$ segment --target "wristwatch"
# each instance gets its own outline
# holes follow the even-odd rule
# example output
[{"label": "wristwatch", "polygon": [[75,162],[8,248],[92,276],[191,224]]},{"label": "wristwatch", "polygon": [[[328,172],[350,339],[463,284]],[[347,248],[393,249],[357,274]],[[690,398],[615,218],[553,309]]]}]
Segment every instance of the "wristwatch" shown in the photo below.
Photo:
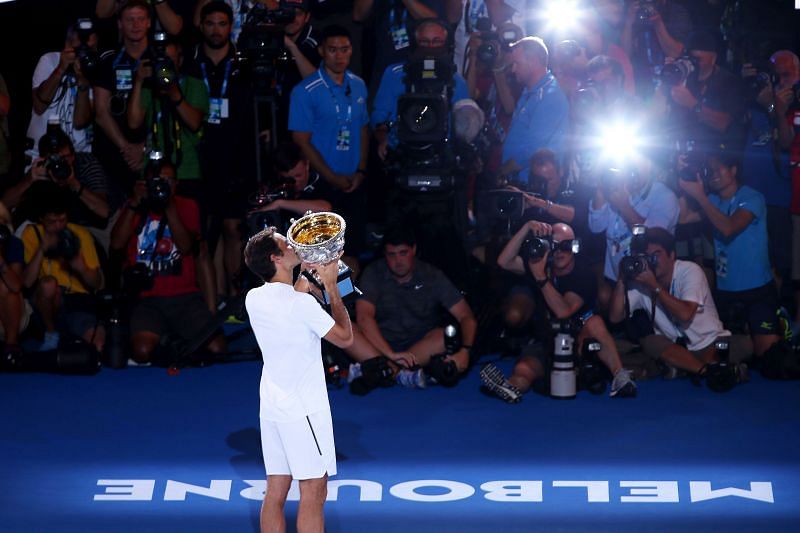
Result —
[{"label": "wristwatch", "polygon": [[654,300],[657,299],[662,290],[660,286],[658,287],[656,287],[653,292],[653,298]]},{"label": "wristwatch", "polygon": [[550,281],[549,278],[542,279],[544,280],[535,279],[535,282],[538,288],[541,289]]}]

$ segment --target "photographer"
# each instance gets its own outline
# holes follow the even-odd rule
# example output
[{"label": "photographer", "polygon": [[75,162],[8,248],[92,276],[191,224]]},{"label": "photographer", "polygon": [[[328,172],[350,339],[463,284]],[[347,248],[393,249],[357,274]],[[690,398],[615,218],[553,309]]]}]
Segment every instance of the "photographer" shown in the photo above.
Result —
[{"label": "photographer", "polygon": [[633,63],[637,87],[640,94],[650,92],[656,68],[663,64],[665,58],[670,57],[674,58],[680,55],[693,28],[689,13],[682,5],[674,0],[634,0],[629,3],[624,20],[620,40],[621,47]]},{"label": "photographer", "polygon": [[[671,123],[676,123],[678,138],[693,140],[700,149],[708,149],[722,145],[739,149],[744,139],[744,132],[741,119],[743,115],[745,103],[740,80],[730,72],[717,65],[717,42],[713,34],[697,32],[691,35],[686,45],[688,56],[679,58],[663,67],[661,78],[662,82],[654,99],[654,110],[662,106],[665,98],[669,101]],[[669,71],[672,64],[675,68]]]},{"label": "photographer", "polygon": [[108,187],[106,177],[100,164],[91,153],[76,153],[69,137],[60,129],[41,138],[39,142],[38,151],[41,157],[34,160],[31,169],[21,181],[7,191],[3,196],[3,201],[9,208],[15,208],[15,218],[20,221],[35,219],[39,201],[42,195],[51,190],[47,185],[55,184],[69,192],[68,214],[70,221],[85,227],[102,242],[107,242],[107,237],[103,239],[103,231],[107,226],[111,212],[107,199]]},{"label": "photographer", "polygon": [[281,7],[294,12],[294,19],[285,26],[284,45],[291,58],[288,68],[282,71],[279,82],[282,89],[282,93],[285,97],[285,106],[288,110],[291,92],[295,85],[305,78],[312,75],[317,69],[320,63],[321,59],[318,49],[320,37],[310,22],[309,0],[282,0]]},{"label": "photographer", "polygon": [[[183,27],[183,18],[174,11],[167,0],[147,0],[148,5],[153,7],[149,17],[155,17],[157,29],[163,29],[171,35],[176,35],[180,34]],[[126,2],[123,0],[97,0],[95,11],[96,17],[100,20],[109,19],[118,14]]]},{"label": "photographer", "polygon": [[455,50],[454,59],[459,73],[466,74],[474,64],[475,54],[481,43],[473,41],[473,37],[479,34],[481,25],[485,24],[488,30],[496,30],[499,34],[510,22],[517,27],[523,26],[526,6],[524,1],[518,0],[471,0],[467,2],[463,0],[456,0],[460,7],[460,17],[454,31],[454,42]]},{"label": "photographer", "polygon": [[524,88],[517,102],[503,147],[502,165],[499,171],[501,175],[519,174],[520,181],[528,181],[528,168],[530,157],[538,150],[544,148],[551,149],[561,159],[564,155],[564,143],[569,123],[569,105],[566,97],[552,73],[548,69],[548,50],[543,40],[537,37],[526,37],[512,44],[512,72],[518,81]]},{"label": "photographer", "polygon": [[161,150],[176,165],[177,180],[187,180],[199,185],[201,175],[196,147],[200,140],[200,129],[209,110],[209,95],[202,81],[194,77],[179,74],[182,63],[181,49],[177,42],[167,39],[157,44],[157,50],[152,59],[143,59],[136,70],[127,113],[128,125],[133,131],[147,125],[149,132],[146,145],[150,150]]},{"label": "photographer", "polygon": [[22,241],[12,234],[10,222],[10,216],[6,208],[0,202],[0,337],[4,342],[0,357],[0,367],[18,359],[22,352],[21,348],[18,344],[19,335],[27,326],[30,318],[31,310],[30,306],[25,300],[22,293],[23,286],[24,248]]},{"label": "photographer", "polygon": [[[196,340],[213,317],[205,305],[198,288],[194,253],[200,234],[199,208],[194,200],[176,195],[177,180],[175,168],[170,162],[151,166],[147,181],[137,181],[131,198],[123,208],[112,232],[111,249],[125,252],[127,257],[124,285],[126,290],[139,298],[131,316],[131,344],[134,361],[141,364],[150,362],[163,363],[163,355],[157,351],[162,337],[168,334],[186,342]],[[220,353],[226,349],[222,335],[218,335],[206,345],[211,353]]]},{"label": "photographer", "polygon": [[642,268],[633,270],[628,276],[620,276],[614,289],[609,314],[610,322],[621,322],[638,310],[647,314],[648,323],[644,331],[637,331],[644,354],[654,359],[660,359],[672,367],[694,374],[704,375],[706,367],[720,361],[717,344],[717,339],[728,338],[731,363],[739,363],[752,355],[752,344],[746,337],[734,336],[723,328],[704,271],[691,261],[676,260],[675,249],[675,237],[663,228],[656,227],[647,229],[645,236],[646,248],[640,264]]},{"label": "photographer", "polygon": [[[57,115],[61,127],[68,135],[77,152],[92,152],[92,133],[89,127],[94,119],[93,96],[90,77],[92,68],[97,69],[99,61],[97,53],[97,37],[90,20],[82,19],[67,29],[64,47],[60,52],[48,52],[41,56],[34,71],[32,82],[33,92],[32,96],[33,108],[26,136],[37,146],[41,137],[45,135],[49,118]],[[90,72],[84,72],[83,64],[90,67]]]},{"label": "photographer", "polygon": [[617,172],[607,172],[601,179],[590,205],[588,224],[591,231],[597,233],[605,232],[606,246],[604,276],[613,284],[618,278],[618,267],[620,259],[630,253],[633,226],[639,224],[649,227],[664,227],[673,233],[679,216],[679,206],[677,198],[670,188],[653,178],[653,162],[642,156],[638,156]]},{"label": "photographer", "polygon": [[[502,149],[519,93],[521,89],[517,84],[509,80],[508,73],[510,65],[510,49],[505,42],[495,41],[484,43],[482,36],[485,32],[475,32],[470,37],[468,47],[469,66],[465,74],[469,96],[478,103],[485,112],[492,143],[484,162],[484,168],[491,173],[495,173],[501,164]],[[507,33],[516,36],[523,36],[521,28],[505,23],[498,31],[498,35]],[[488,45],[495,53],[494,58],[484,56],[478,52],[484,51]]]},{"label": "photographer", "polygon": [[782,50],[772,54],[766,71],[747,64],[742,67],[743,80],[749,93],[747,138],[742,161],[742,173],[745,184],[764,195],[767,206],[767,228],[770,262],[775,271],[780,295],[786,294],[791,276],[793,254],[800,254],[800,247],[793,245],[793,235],[785,230],[792,225],[792,172],[790,156],[791,147],[800,128],[794,125],[794,116],[800,116],[800,101],[795,100],[795,85],[800,83],[800,60],[793,52]]},{"label": "photographer", "polygon": [[68,222],[68,191],[51,183],[48,191],[40,196],[38,203],[39,212],[38,223],[26,226],[21,236],[24,245],[25,267],[23,274],[23,283],[26,288],[33,289],[33,305],[45,326],[45,335],[39,351],[55,350],[58,346],[61,334],[67,334],[81,338],[102,352],[105,340],[104,326],[98,324],[93,293],[103,286],[103,278],[94,242],[89,232],[84,227]]},{"label": "photographer", "polygon": [[[377,151],[379,156],[382,160],[386,158],[389,147],[395,147],[397,143],[395,122],[397,122],[397,105],[399,97],[407,92],[408,81],[406,71],[408,62],[389,65],[383,73],[374,102],[370,122],[375,137],[378,143]],[[415,48],[442,50],[446,48],[448,41],[449,30],[439,19],[423,19],[417,26],[414,33]],[[451,106],[461,99],[469,98],[469,92],[464,78],[456,73],[453,78],[454,83],[450,102]]]},{"label": "photographer", "polygon": [[[766,209],[764,196],[747,186],[740,186],[738,182],[738,171],[739,165],[736,155],[726,151],[718,151],[709,155],[708,164],[711,176],[705,185],[698,175],[696,181],[679,180],[679,187],[695,200],[714,229],[714,246],[716,261],[716,299],[722,312],[723,321],[734,330],[743,323],[749,324],[749,332],[753,340],[755,354],[761,356],[781,340],[777,312],[778,308],[777,291],[769,263]],[[706,185],[711,193],[707,195],[705,189]],[[746,316],[735,316],[741,312]]]},{"label": "photographer", "polygon": [[[406,226],[389,229],[384,236],[384,258],[373,263],[364,270],[359,282],[363,295],[356,303],[357,322],[359,329],[372,348],[372,354],[385,356],[403,368],[419,367],[431,369],[441,365],[431,365],[438,354],[445,354],[445,334],[440,326],[443,310],[448,312],[460,323],[461,341],[459,349],[443,358],[444,365],[453,365],[452,374],[463,374],[471,364],[469,351],[474,341],[476,322],[469,305],[452,283],[435,267],[416,259],[416,238]],[[425,387],[424,376],[419,372],[417,386]],[[433,376],[441,382],[441,376]]]},{"label": "photographer", "polygon": [[[613,375],[610,397],[636,397],[637,389],[628,371],[623,368],[614,341],[600,316],[594,314],[597,289],[595,279],[590,270],[574,252],[574,233],[568,225],[561,223],[551,225],[536,221],[529,221],[511,239],[497,258],[498,266],[519,275],[525,275],[528,282],[534,284],[551,318],[558,320],[577,318],[580,323],[580,330],[577,336],[577,345],[580,346],[585,338],[594,338],[601,343],[599,358]],[[481,372],[482,379],[488,388],[507,402],[516,403],[521,399],[521,394],[529,390],[535,381],[545,376],[549,368],[545,357],[523,356],[518,361],[510,378],[506,380],[493,365],[487,365]],[[526,306],[531,309],[535,304],[531,292]],[[540,245],[540,250],[531,250],[531,244]],[[542,242],[548,243],[542,248]]]},{"label": "photographer", "polygon": [[330,202],[324,198],[327,187],[325,183],[317,173],[311,173],[310,164],[298,146],[292,143],[284,143],[277,148],[274,157],[274,166],[278,176],[277,180],[279,185],[276,190],[284,192],[281,196],[260,207],[253,209],[251,213],[281,210],[287,211],[292,215],[304,215],[307,211],[315,212],[330,211],[332,207]]}]

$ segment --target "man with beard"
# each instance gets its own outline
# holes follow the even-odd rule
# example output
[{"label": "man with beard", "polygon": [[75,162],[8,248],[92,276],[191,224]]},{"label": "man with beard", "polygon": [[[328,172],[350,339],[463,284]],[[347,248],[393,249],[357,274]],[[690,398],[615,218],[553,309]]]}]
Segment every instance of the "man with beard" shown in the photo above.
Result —
[{"label": "man with beard", "polygon": [[207,216],[206,226],[210,258],[215,256],[217,245],[223,246],[222,264],[217,264],[217,272],[224,272],[222,287],[218,287],[219,295],[232,297],[238,295],[242,244],[241,219],[247,208],[247,196],[255,187],[255,139],[241,133],[255,131],[252,92],[235,63],[235,49],[230,39],[233,17],[232,9],[223,0],[206,3],[202,8],[200,30],[204,41],[196,48],[193,58],[188,59],[186,70],[189,75],[203,81],[209,93],[209,112],[204,125],[204,136],[198,151],[205,185]]}]

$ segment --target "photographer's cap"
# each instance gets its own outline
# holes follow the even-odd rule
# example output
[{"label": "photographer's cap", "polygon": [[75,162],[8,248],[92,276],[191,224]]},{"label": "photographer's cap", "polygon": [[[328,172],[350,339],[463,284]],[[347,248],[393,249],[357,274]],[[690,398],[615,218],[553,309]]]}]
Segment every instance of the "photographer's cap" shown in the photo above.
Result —
[{"label": "photographer's cap", "polygon": [[693,50],[715,52],[718,50],[718,45],[717,40],[711,32],[703,31],[696,31],[696,32],[691,33],[687,42],[686,49],[690,51]]},{"label": "photographer's cap", "polygon": [[280,7],[287,9],[299,9],[308,12],[309,10],[309,0],[280,0]]}]

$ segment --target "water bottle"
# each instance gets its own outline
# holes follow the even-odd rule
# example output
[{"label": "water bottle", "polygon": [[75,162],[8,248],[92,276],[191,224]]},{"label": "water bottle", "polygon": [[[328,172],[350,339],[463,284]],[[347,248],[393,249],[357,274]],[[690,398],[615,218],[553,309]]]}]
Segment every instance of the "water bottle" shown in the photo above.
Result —
[{"label": "water bottle", "polygon": [[555,346],[552,367],[550,377],[550,394],[553,399],[574,399],[576,396],[576,375],[574,355],[574,340],[570,332],[558,331],[555,340]]}]

